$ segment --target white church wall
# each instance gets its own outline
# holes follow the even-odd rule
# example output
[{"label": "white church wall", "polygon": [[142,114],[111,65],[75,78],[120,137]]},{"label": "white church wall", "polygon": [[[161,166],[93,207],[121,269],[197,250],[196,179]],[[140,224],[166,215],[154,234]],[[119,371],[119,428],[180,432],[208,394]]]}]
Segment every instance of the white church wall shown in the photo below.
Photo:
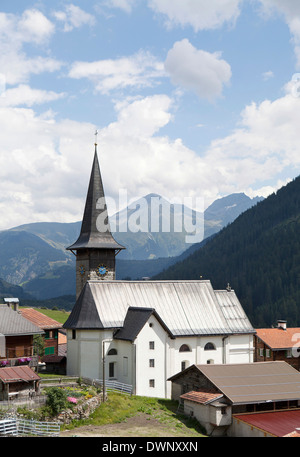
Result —
[{"label": "white church wall", "polygon": [[117,356],[106,356],[106,364],[107,366],[106,371],[109,376],[109,363],[116,361],[116,375],[115,379],[119,382],[132,385],[134,388],[135,382],[135,378],[134,374],[135,370],[135,345],[129,341],[121,340],[115,340],[115,345],[117,352]]},{"label": "white church wall", "polygon": [[197,337],[179,337],[172,341],[172,345],[174,349],[173,354],[174,360],[172,366],[172,371],[169,376],[171,376],[181,371],[191,365],[196,364],[197,354]]},{"label": "white church wall", "polygon": [[156,318],[152,315],[139,334],[136,340],[136,395],[140,395],[154,397],[165,398],[167,394],[166,384],[168,375],[167,370],[167,354],[169,345],[168,341],[169,339],[168,335]]},{"label": "white church wall", "polygon": [[200,337],[199,346],[199,352],[198,361],[195,363],[202,364],[219,364],[223,363],[224,351],[224,343],[222,339],[223,335],[221,336],[208,336]]},{"label": "white church wall", "polygon": [[229,338],[228,350],[227,363],[252,363],[254,360],[254,348],[253,335],[246,334],[248,335],[231,335]]},{"label": "white church wall", "polygon": [[72,330],[67,329],[67,374],[71,376],[75,376],[79,375],[80,370],[78,357],[79,351],[79,341],[75,339],[72,339]]}]

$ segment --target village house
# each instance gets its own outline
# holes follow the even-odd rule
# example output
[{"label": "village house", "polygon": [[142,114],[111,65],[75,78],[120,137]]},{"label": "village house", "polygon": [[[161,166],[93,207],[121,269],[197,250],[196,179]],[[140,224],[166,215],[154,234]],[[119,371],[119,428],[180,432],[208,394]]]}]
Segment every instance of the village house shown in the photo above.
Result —
[{"label": "village house", "polygon": [[194,365],[168,379],[172,382],[172,398],[181,402],[181,408],[186,415],[196,418],[210,436],[260,437],[273,436],[299,436],[300,410],[300,373],[284,361],[277,361],[273,362],[259,362],[243,364]]},{"label": "village house", "polygon": [[11,299],[5,299],[5,304],[0,305],[0,366],[5,367],[9,366],[10,367],[20,365],[29,365],[35,368],[38,364],[38,358],[36,355],[34,348],[34,335],[43,335],[44,331],[40,328],[22,316],[18,309],[18,299],[13,298]]},{"label": "village house", "polygon": [[285,361],[298,370],[300,370],[300,352],[298,352],[300,344],[300,328],[288,328],[286,320],[279,320],[276,328],[268,328],[256,329],[256,333],[254,337],[255,355],[253,360],[258,362],[263,361],[270,361],[281,360]]},{"label": "village house", "polygon": [[94,379],[115,381],[131,385],[134,394],[167,398],[171,397],[171,384],[167,378],[193,364],[252,363],[254,354],[253,337],[255,331],[248,319],[234,291],[230,289],[214,290],[209,280],[177,281],[123,281],[115,279],[115,257],[124,247],[118,244],[113,237],[109,227],[103,187],[97,153],[97,147],[95,143],[95,152],[79,239],[68,248],[76,257],[76,302],[64,326],[67,331],[67,374],[88,377]]},{"label": "village house", "polygon": [[34,308],[22,308],[21,315],[43,330],[44,330],[44,354],[41,358],[41,363],[39,368],[53,373],[64,374],[66,373],[66,338],[65,331],[62,324],[51,318]]},{"label": "village house", "polygon": [[62,324],[40,312],[36,309],[32,308],[22,308],[20,311],[22,316],[43,330],[44,330],[43,339],[44,337],[44,355],[58,355],[58,341],[59,331],[62,327]]}]

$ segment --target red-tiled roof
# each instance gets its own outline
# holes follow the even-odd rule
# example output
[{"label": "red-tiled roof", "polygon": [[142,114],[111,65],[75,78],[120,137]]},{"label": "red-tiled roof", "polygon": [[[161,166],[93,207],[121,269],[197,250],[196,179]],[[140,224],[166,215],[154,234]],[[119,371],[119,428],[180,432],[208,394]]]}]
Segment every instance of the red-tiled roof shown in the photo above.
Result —
[{"label": "red-tiled roof", "polygon": [[33,308],[22,308],[24,309],[20,309],[22,316],[27,319],[33,323],[37,326],[45,330],[61,328],[62,324],[49,317]]},{"label": "red-tiled roof", "polygon": [[261,329],[256,329],[257,336],[268,346],[272,349],[286,349],[293,348],[300,340],[300,328],[287,328],[285,331],[281,328],[272,328],[270,329],[266,328]]},{"label": "red-tiled roof", "polygon": [[300,410],[296,410],[276,411],[259,413],[249,414],[242,414],[234,415],[234,418],[238,419],[250,425],[260,429],[276,437],[285,437],[293,432],[293,437],[300,432],[297,430],[300,426]]},{"label": "red-tiled roof", "polygon": [[39,380],[41,378],[27,365],[22,366],[10,367],[0,368],[0,379],[3,383],[7,383],[25,381]]},{"label": "red-tiled roof", "polygon": [[184,394],[179,397],[183,399],[193,401],[197,403],[204,404],[206,404],[210,402],[219,398],[223,397],[223,394],[219,393],[205,392],[191,391],[189,392]]}]

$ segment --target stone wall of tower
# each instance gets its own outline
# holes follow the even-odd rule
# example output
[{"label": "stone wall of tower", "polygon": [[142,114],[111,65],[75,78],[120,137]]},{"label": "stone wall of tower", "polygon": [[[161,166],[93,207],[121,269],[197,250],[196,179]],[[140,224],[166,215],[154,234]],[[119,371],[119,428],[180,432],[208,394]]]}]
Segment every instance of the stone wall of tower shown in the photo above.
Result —
[{"label": "stone wall of tower", "polygon": [[[84,250],[78,250],[76,257],[76,300],[81,292],[85,284],[89,280],[97,280],[101,281],[106,280],[115,280],[115,250],[111,249],[88,249]],[[99,267],[104,266],[107,272],[104,274],[99,274]]]}]

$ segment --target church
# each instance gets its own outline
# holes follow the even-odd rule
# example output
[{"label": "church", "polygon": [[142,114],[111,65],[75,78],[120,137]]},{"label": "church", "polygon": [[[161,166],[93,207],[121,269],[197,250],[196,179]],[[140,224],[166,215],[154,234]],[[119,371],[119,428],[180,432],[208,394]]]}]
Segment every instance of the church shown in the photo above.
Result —
[{"label": "church", "polygon": [[171,281],[154,281],[148,280],[134,281],[116,280],[116,255],[124,248],[114,238],[110,230],[103,186],[97,152],[97,145],[95,142],[95,151],[80,234],[77,240],[68,248],[76,257],[76,302],[69,317],[63,326],[67,332],[67,374],[101,380],[112,380],[131,385],[134,395],[164,398],[171,398],[171,382],[167,379],[193,364],[224,364],[253,362],[253,337],[255,331],[248,319],[234,291],[229,288],[222,290],[214,290],[209,280]]}]

